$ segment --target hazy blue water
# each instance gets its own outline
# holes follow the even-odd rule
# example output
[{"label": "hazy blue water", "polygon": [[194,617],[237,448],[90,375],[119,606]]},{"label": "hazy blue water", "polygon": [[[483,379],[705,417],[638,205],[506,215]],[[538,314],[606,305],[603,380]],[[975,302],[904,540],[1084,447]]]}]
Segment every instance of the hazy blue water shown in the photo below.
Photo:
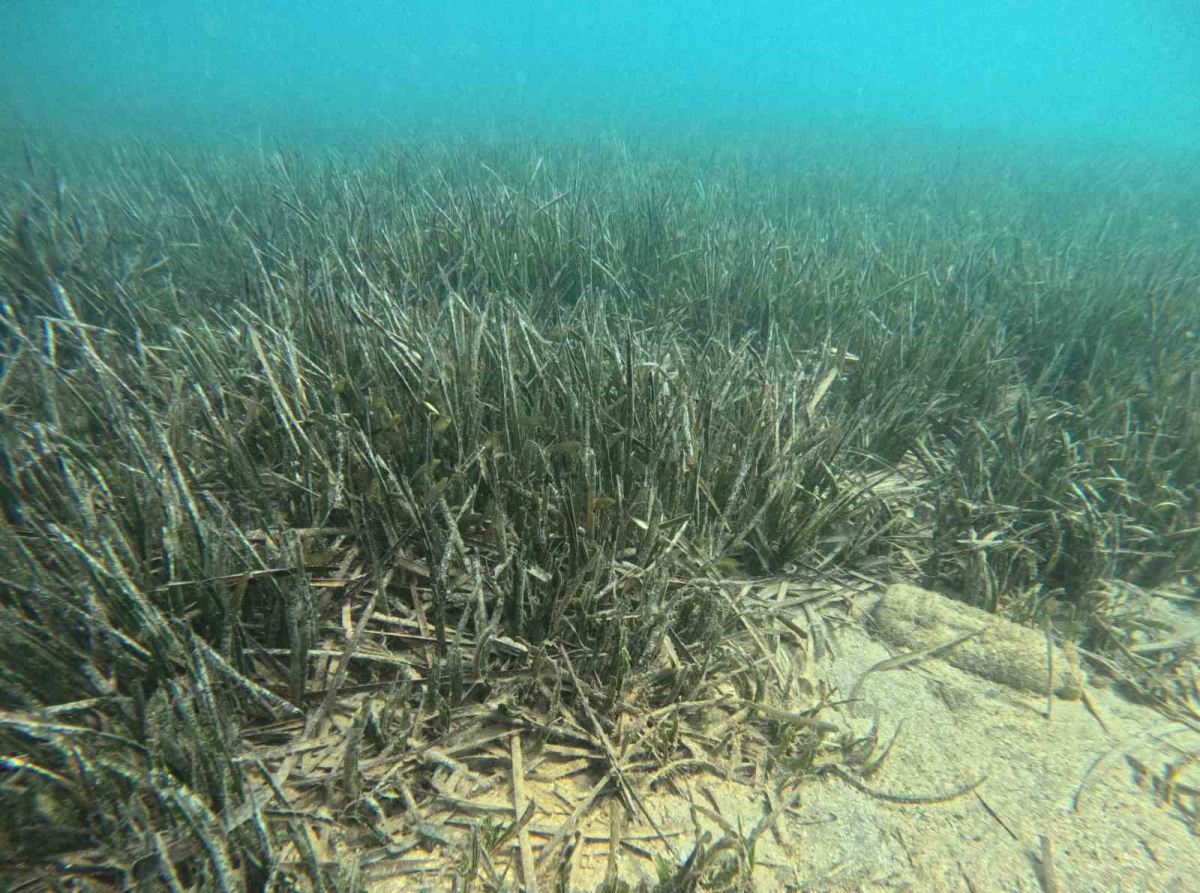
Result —
[{"label": "hazy blue water", "polygon": [[813,119],[990,130],[1021,136],[1080,136],[1187,145],[1200,133],[1200,4],[1195,0],[1044,0],[839,2],[675,0],[424,2],[296,2],[292,0],[159,0],[5,0],[0,6],[0,116],[8,123],[39,125],[58,121],[232,131],[256,128],[330,134],[367,133],[382,127],[418,132],[484,125],[532,132],[590,127],[710,128],[754,123],[790,127]]}]

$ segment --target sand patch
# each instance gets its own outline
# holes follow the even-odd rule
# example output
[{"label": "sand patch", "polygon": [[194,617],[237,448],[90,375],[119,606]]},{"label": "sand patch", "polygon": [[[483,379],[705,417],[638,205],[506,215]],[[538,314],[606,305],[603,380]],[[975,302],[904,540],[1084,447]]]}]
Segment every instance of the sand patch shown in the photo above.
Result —
[{"label": "sand patch", "polygon": [[[536,806],[525,835],[540,890],[596,890],[609,877],[654,888],[660,867],[701,860],[714,869],[745,856],[745,842],[753,841],[755,887],[759,890],[868,891],[1188,891],[1200,875],[1200,764],[1200,730],[1126,699],[1107,679],[1088,680],[1066,651],[1054,679],[1063,701],[1046,717],[1045,639],[912,587],[893,587],[880,594],[862,594],[823,613],[798,613],[794,622],[824,629],[819,657],[781,637],[773,655],[783,673],[799,672],[798,687],[856,693],[856,698],[819,714],[840,731],[827,736],[813,770],[782,791],[738,768],[738,745],[714,730],[709,753],[697,753],[695,764],[668,777],[653,767],[629,767],[627,776],[642,805],[631,810],[604,780],[608,766],[564,748],[539,750],[527,741],[525,795]],[[511,776],[505,774],[486,796],[496,814],[450,810],[431,819],[453,838],[485,823],[511,822],[516,814]],[[877,668],[908,650],[932,649],[984,620],[995,632],[966,660],[950,660],[955,651],[884,671]],[[846,765],[844,746],[872,735],[893,746],[876,770],[820,771],[821,766]],[[497,881],[480,889],[522,889],[521,844],[514,836],[489,856]],[[431,858],[429,873],[380,882],[377,890],[451,889]],[[507,743],[496,742],[496,767],[506,767]]]}]

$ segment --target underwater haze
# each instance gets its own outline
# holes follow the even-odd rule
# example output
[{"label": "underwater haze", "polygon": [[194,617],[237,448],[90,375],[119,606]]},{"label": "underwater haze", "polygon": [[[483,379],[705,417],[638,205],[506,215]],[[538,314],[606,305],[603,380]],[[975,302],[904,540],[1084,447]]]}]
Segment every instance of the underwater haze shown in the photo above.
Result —
[{"label": "underwater haze", "polygon": [[736,127],[794,127],[813,121],[999,133],[1022,138],[1063,137],[1187,146],[1200,130],[1200,19],[1191,0],[1001,0],[997,2],[808,2],[776,0],[570,3],[553,0],[360,3],[208,0],[166,3],[9,0],[0,11],[0,47],[5,61],[0,114],[18,127],[59,125],[186,133],[258,129],[316,139],[360,140],[377,133],[520,129],[528,135],[566,131],[654,129],[666,134]]},{"label": "underwater haze", "polygon": [[0,0],[0,890],[395,891],[1027,890],[1200,891],[1200,0],[670,0],[364,0]]}]

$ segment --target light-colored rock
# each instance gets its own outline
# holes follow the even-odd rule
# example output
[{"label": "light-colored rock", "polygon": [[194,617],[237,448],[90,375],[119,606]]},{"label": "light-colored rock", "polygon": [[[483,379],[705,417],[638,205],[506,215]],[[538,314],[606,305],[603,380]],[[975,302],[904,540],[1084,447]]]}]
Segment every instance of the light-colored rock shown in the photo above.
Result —
[{"label": "light-colored rock", "polygon": [[[1030,693],[1041,694],[1048,690],[1049,668],[1046,639],[1043,634],[913,585],[896,583],[885,591],[873,615],[880,635],[894,647],[909,651],[920,651],[937,647],[982,627],[984,631],[936,656],[963,671]],[[1056,646],[1054,650],[1055,696],[1068,700],[1079,699],[1084,681],[1077,651],[1072,647]]]}]

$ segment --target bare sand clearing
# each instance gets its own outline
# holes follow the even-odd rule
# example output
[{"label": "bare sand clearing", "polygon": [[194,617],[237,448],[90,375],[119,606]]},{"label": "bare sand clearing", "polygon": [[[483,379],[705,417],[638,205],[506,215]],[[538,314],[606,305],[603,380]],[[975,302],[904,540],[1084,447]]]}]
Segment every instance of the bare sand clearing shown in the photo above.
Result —
[{"label": "bare sand clearing", "polygon": [[[1200,891],[1200,732],[1121,696],[1111,681],[1082,674],[1073,653],[1056,655],[1056,701],[1047,719],[1045,641],[1035,631],[990,627],[952,648],[917,661],[895,661],[895,655],[938,645],[989,623],[993,618],[914,587],[893,587],[885,592],[856,596],[847,620],[833,626],[828,648],[819,660],[809,657],[803,670],[807,683],[857,695],[854,701],[822,712],[821,717],[861,736],[877,723],[881,748],[900,730],[886,761],[867,777],[827,772],[799,784],[791,807],[752,785],[730,783],[699,766],[649,786],[645,772],[638,787],[648,815],[626,812],[617,798],[591,799],[604,776],[583,759],[528,760],[523,795],[535,804],[523,848],[540,890],[593,890],[614,870],[631,887],[657,881],[654,854],[676,862],[689,857],[700,839],[710,846],[732,833],[748,836],[773,809],[781,814],[756,840],[754,878],[757,890],[1070,891]],[[513,890],[522,888],[521,843],[516,837],[496,850],[490,870]],[[540,865],[538,855],[574,809],[588,814],[564,848]],[[448,880],[410,875],[379,883],[378,890],[449,889]],[[512,816],[513,794],[508,766],[491,792],[498,819]],[[1186,606],[1174,616],[1172,635],[1196,635],[1199,618]],[[487,817],[447,814],[446,834]],[[962,791],[983,778],[981,786],[947,802],[924,802]],[[610,859],[615,821],[621,842],[615,863]],[[1167,769],[1180,767],[1166,791]]]}]

